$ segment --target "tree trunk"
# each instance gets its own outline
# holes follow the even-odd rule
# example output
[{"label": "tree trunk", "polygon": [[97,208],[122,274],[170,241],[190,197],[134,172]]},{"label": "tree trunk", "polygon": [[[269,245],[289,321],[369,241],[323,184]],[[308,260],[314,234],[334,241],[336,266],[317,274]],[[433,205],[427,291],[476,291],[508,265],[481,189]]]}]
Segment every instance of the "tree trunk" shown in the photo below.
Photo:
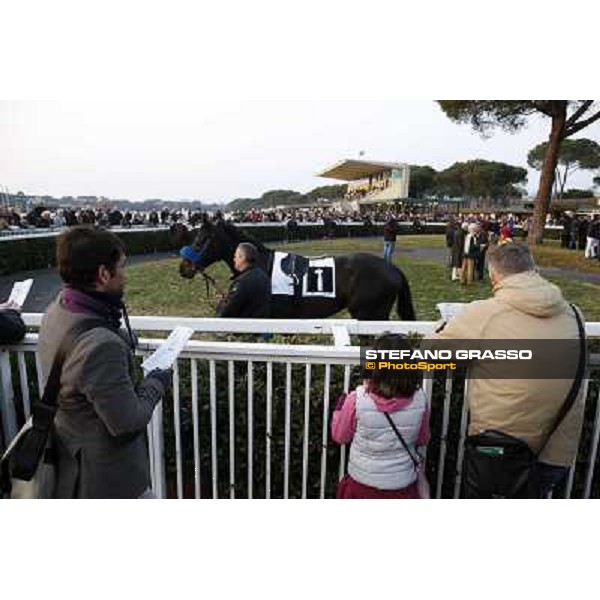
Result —
[{"label": "tree trunk", "polygon": [[555,110],[553,113],[551,131],[548,144],[544,158],[537,197],[536,198],[532,226],[529,232],[528,241],[530,245],[534,245],[541,244],[543,240],[544,229],[554,183],[560,145],[563,137],[566,119],[566,103],[559,102],[555,103]]},{"label": "tree trunk", "polygon": [[562,179],[559,177],[560,188],[558,198],[559,201],[562,200],[564,194],[564,190],[566,183],[568,173],[569,163],[567,163],[564,172]]}]

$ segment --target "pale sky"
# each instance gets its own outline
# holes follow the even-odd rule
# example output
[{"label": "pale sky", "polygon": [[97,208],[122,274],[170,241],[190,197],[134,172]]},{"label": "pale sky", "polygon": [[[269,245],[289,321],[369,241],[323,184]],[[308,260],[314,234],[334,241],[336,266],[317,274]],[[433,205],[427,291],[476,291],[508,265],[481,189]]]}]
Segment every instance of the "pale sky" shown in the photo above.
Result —
[{"label": "pale sky", "polygon": [[[338,182],[315,177],[315,173],[344,158],[357,158],[362,149],[365,159],[430,165],[439,170],[455,162],[479,158],[501,161],[525,167],[528,149],[548,138],[549,120],[533,119],[527,129],[513,135],[497,131],[486,140],[466,126],[451,123],[433,101],[353,101],[349,100],[301,101],[154,101],[147,99],[136,100],[51,102],[0,101],[0,184],[12,193],[22,190],[29,195],[77,196],[92,195],[139,200],[158,197],[166,200],[195,199],[207,202],[228,201],[238,197],[256,197],[271,189],[292,189],[305,192],[317,186]],[[573,174],[566,187],[591,187],[592,173]],[[600,123],[596,123],[577,135],[600,141]],[[531,195],[536,191],[538,173],[530,170],[528,188]]]}]

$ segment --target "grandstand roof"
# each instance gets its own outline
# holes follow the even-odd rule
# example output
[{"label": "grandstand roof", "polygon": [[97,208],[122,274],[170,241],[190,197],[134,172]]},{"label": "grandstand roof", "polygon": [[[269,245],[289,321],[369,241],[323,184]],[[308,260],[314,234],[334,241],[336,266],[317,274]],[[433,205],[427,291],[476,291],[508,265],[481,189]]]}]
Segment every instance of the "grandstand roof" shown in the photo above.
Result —
[{"label": "grandstand roof", "polygon": [[317,176],[348,181],[352,181],[361,179],[395,169],[402,169],[405,165],[401,163],[389,162],[378,162],[350,159],[345,159],[317,174]]}]

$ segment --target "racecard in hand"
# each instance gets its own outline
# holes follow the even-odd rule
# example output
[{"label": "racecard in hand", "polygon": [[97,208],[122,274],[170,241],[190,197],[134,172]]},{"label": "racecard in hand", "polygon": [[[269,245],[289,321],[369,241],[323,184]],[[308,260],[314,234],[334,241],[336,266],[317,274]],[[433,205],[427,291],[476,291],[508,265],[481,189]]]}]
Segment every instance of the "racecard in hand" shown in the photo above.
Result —
[{"label": "racecard in hand", "polygon": [[440,313],[444,321],[448,321],[462,312],[468,305],[468,303],[437,303],[436,307]]},{"label": "racecard in hand", "polygon": [[195,331],[188,327],[176,327],[161,346],[155,350],[153,354],[146,358],[142,364],[145,375],[156,369],[167,369],[171,367]]},{"label": "racecard in hand", "polygon": [[29,293],[33,283],[33,279],[26,279],[26,280],[15,282],[11,291],[11,293],[6,303],[13,303],[17,305],[22,308],[24,304]]}]

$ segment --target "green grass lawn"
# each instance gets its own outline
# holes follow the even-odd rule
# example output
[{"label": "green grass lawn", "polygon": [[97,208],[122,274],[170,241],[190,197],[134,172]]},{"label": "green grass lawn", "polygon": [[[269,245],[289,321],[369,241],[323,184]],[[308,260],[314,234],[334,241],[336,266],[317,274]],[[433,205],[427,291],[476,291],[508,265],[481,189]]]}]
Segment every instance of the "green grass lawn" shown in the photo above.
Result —
[{"label": "green grass lawn", "polygon": [[[180,278],[178,271],[178,259],[163,261],[133,266],[128,269],[127,301],[132,315],[147,315],[205,317],[214,317],[215,300],[211,289],[211,298],[207,301],[204,281],[198,277],[191,281]],[[444,249],[445,245],[444,236],[400,236],[396,247],[395,262],[405,273],[409,281],[417,314],[418,320],[439,320],[439,314],[435,306],[437,302],[466,302],[487,297],[492,293],[488,282],[478,283],[465,287],[450,281],[448,270],[442,263],[412,257],[406,250],[422,248]],[[305,242],[283,246],[287,250],[292,250],[308,256],[341,254],[360,251],[382,255],[382,241],[376,238],[360,239],[354,238]],[[552,281],[561,287],[567,299],[581,307],[588,320],[600,321],[600,285],[552,277]],[[540,266],[557,266],[578,270],[580,253],[560,249],[556,244],[548,244],[534,252]],[[210,267],[208,271],[224,290],[228,288],[229,270],[223,262]],[[600,267],[583,262],[580,269],[600,273]],[[348,313],[344,311],[338,317],[348,317]],[[391,318],[398,319],[394,308]]]},{"label": "green grass lawn", "polygon": [[579,272],[600,274],[600,261],[596,260],[585,259],[582,250],[566,250],[561,248],[559,240],[550,240],[539,246],[533,248],[533,254],[537,264],[542,267],[555,267],[574,270]]}]

